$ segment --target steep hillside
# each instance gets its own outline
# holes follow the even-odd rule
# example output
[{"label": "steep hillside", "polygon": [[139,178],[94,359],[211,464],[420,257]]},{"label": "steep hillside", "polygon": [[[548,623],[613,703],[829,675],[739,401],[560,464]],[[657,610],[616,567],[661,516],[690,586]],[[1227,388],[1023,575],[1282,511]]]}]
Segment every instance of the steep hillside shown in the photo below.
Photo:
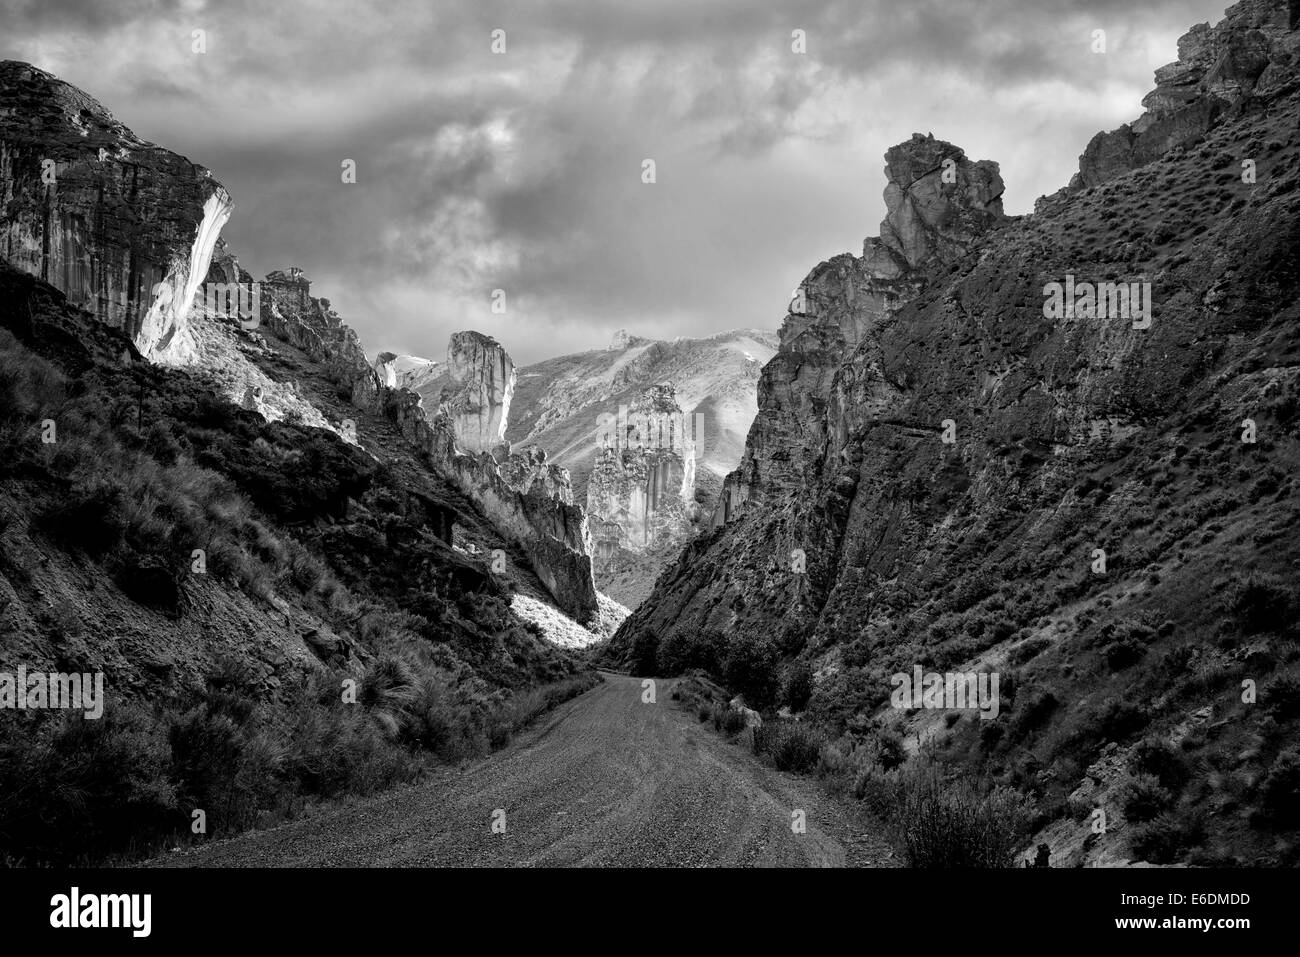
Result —
[{"label": "steep hillside", "polygon": [[[835,738],[833,754],[860,764],[859,794],[905,754],[1015,787],[1039,808],[1034,824],[1058,863],[1153,861],[1296,863],[1300,756],[1296,750],[1298,504],[1295,474],[1300,463],[1300,72],[1299,10],[1284,0],[1245,0],[1217,27],[1197,26],[1180,44],[1180,62],[1160,70],[1143,119],[1088,146],[1075,182],[1019,220],[1001,217],[996,166],[970,163],[956,147],[919,135],[887,152],[886,220],[861,257],[845,255],[817,266],[804,282],[806,309],[785,319],[779,353],[765,368],[741,467],[728,478],[718,527],[692,544],[615,636],[609,659],[649,674],[700,667],[722,676],[754,706],[800,709]],[[923,671],[1001,674],[998,717],[891,706],[892,675]],[[1132,300],[1081,298],[1058,310],[1064,290],[1104,282],[1131,284]],[[1110,827],[1089,828],[1101,808]]]},{"label": "steep hillside", "polygon": [[[575,657],[542,637],[549,630],[578,645],[586,632],[554,605],[596,622],[598,614],[581,510],[562,501],[543,465],[522,462],[508,483],[498,467],[457,449],[449,419],[426,420],[414,393],[379,382],[354,334],[296,268],[254,284],[216,234],[233,205],[208,171],[133,136],[87,95],[26,64],[0,63],[0,405],[0,696],[12,695],[11,676],[62,672],[103,676],[103,717],[92,721],[70,711],[8,710],[0,729],[0,862],[86,861],[275,822],[320,798],[364,792],[418,777],[429,764],[487,752],[540,711],[597,680]],[[205,831],[192,831],[195,810],[204,811]]]}]

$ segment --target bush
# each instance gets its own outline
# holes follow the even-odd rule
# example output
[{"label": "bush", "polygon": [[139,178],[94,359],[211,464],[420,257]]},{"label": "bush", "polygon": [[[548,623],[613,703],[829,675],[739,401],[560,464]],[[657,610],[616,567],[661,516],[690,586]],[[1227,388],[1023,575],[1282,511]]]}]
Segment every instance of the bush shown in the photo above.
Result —
[{"label": "bush", "polygon": [[121,542],[126,531],[125,504],[121,490],[113,484],[103,481],[97,481],[89,485],[73,489],[65,499],[50,507],[40,516],[39,527],[64,548],[81,548],[93,555],[100,555],[115,549]]},{"label": "bush", "polygon": [[1293,590],[1276,576],[1254,573],[1244,578],[1236,577],[1226,591],[1223,604],[1226,610],[1235,616],[1246,633],[1287,631],[1291,624],[1292,611],[1295,604]]},{"label": "bush", "polygon": [[1099,710],[1097,717],[1097,725],[1105,741],[1123,741],[1147,725],[1149,717],[1142,708],[1116,699],[1109,699]]},{"label": "bush", "polygon": [[891,836],[907,867],[927,868],[989,868],[1014,866],[1016,852],[1028,830],[1030,811],[1021,796],[1006,788],[997,788],[984,792],[963,781],[945,782],[931,773],[905,777],[900,784],[891,821]]},{"label": "bush", "polygon": [[746,728],[746,719],[743,713],[724,704],[717,704],[713,706],[712,717],[714,728],[729,737],[738,734]]},{"label": "bush", "polygon": [[726,685],[742,696],[749,707],[761,711],[770,707],[776,697],[777,687],[776,672],[777,654],[773,643],[763,639],[737,636],[732,639],[728,647],[723,667],[723,678]]},{"label": "bush", "polygon": [[812,695],[814,684],[813,671],[807,662],[800,661],[791,665],[786,675],[781,694],[781,701],[794,712],[799,712],[805,709]]},{"label": "bush", "polygon": [[1155,776],[1147,774],[1137,774],[1129,777],[1120,786],[1118,797],[1121,806],[1127,819],[1134,822],[1143,822],[1151,820],[1158,814],[1168,808],[1172,801],[1172,795],[1163,787]]},{"label": "bush", "polygon": [[1163,865],[1175,862],[1180,854],[1194,847],[1204,839],[1204,825],[1198,814],[1178,815],[1166,812],[1158,815],[1152,821],[1134,828],[1130,838],[1130,848],[1139,859],[1155,864]]},{"label": "bush", "polygon": [[1293,826],[1300,822],[1300,751],[1289,749],[1280,753],[1271,766],[1263,782],[1260,793],[1261,809],[1266,820],[1277,826]]},{"label": "bush", "polygon": [[1146,738],[1135,746],[1129,756],[1129,768],[1135,775],[1154,776],[1161,787],[1176,795],[1180,793],[1190,776],[1190,770],[1185,759],[1178,750],[1158,738]]},{"label": "bush", "polygon": [[817,767],[824,738],[803,722],[782,722],[771,722],[754,732],[754,753],[770,755],[777,769],[802,774],[809,773]]}]

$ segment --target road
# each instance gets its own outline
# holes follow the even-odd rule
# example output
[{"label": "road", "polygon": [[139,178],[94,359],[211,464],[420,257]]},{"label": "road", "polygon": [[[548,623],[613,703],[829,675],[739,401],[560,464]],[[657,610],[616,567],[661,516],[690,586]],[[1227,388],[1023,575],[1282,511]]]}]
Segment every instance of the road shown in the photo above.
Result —
[{"label": "road", "polygon": [[[670,700],[672,681],[659,681],[656,704],[644,704],[640,679],[606,673],[603,683],[544,716],[501,751],[458,769],[445,768],[420,783],[331,808],[268,831],[253,832],[163,857],[154,865],[215,867],[446,866],[839,866],[890,863],[884,843],[867,832],[847,803],[826,797],[814,781],[778,772],[760,763],[747,749],[728,741]],[[804,811],[807,831],[796,834],[791,825],[794,811]],[[492,824],[499,809],[504,812],[504,833],[494,833]]]}]

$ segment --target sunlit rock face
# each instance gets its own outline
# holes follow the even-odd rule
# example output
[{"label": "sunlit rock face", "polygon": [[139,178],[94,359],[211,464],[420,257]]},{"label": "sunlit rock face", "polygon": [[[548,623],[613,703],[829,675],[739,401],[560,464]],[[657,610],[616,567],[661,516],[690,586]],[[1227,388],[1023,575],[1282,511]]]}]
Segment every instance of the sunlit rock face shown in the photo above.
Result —
[{"label": "sunlit rock face", "polygon": [[89,95],[28,64],[6,60],[0,65],[0,253],[17,267],[47,281],[104,322],[127,331],[146,358],[183,363],[194,351],[186,321],[232,207],[231,197],[207,170],[174,153],[139,139]]},{"label": "sunlit rock face", "polygon": [[505,432],[516,381],[515,365],[506,350],[493,338],[473,331],[464,331],[452,334],[448,347],[446,373],[450,381],[442,391],[439,410],[450,418],[458,447],[469,452],[498,453],[506,443]]},{"label": "sunlit rock face", "polygon": [[380,377],[381,383],[390,388],[403,388],[420,393],[424,387],[442,373],[443,365],[435,361],[409,355],[400,355],[390,352],[383,352],[377,356],[374,366]]},{"label": "sunlit rock face", "polygon": [[604,437],[587,487],[587,508],[598,563],[612,560],[621,549],[635,552],[685,539],[688,534],[695,487],[696,456],[693,435],[676,399],[672,385],[662,384],[645,389],[632,403],[624,420],[615,415],[602,432]]}]

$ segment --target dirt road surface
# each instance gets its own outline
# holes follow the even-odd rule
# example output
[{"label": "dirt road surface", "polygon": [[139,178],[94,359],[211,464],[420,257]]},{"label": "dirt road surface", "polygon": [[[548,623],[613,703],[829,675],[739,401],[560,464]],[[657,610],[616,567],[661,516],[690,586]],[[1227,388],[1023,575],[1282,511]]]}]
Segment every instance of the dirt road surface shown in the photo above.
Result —
[{"label": "dirt road surface", "polygon": [[[670,700],[673,681],[659,680],[656,705],[643,703],[641,680],[607,673],[602,684],[545,715],[503,750],[458,769],[443,769],[421,783],[325,810],[289,824],[167,855],[154,865],[215,867],[446,866],[729,866],[830,867],[890,864],[889,852],[845,802],[827,798],[812,780],[778,772],[760,763],[747,749],[728,741]],[[803,811],[807,830],[796,834],[791,823],[795,812]],[[499,810],[504,812],[504,834],[492,831]]]}]

